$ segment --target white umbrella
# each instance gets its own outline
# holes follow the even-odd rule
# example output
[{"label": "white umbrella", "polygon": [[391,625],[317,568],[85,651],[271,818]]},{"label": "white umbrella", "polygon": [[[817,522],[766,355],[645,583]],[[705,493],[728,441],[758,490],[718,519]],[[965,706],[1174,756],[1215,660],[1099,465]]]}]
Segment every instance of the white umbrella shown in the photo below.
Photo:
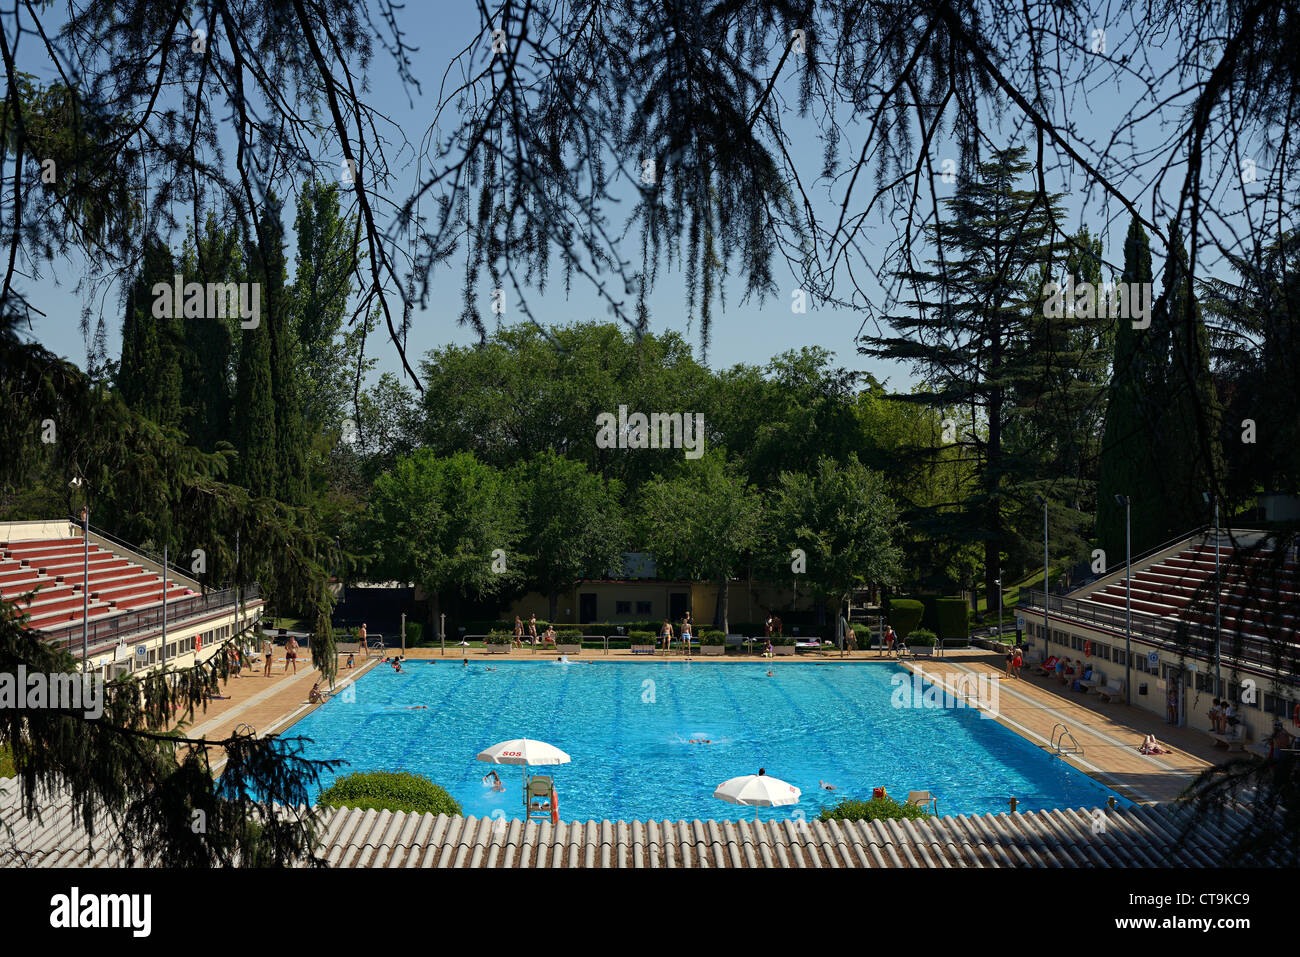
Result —
[{"label": "white umbrella", "polygon": [[521,738],[499,743],[479,753],[475,759],[496,764],[512,764],[524,766],[524,798],[526,810],[528,805],[527,766],[570,764],[570,755],[547,743],[536,740]]},{"label": "white umbrella", "polygon": [[784,806],[798,803],[801,793],[800,789],[788,783],[765,774],[752,774],[729,779],[718,786],[713,793],[713,797],[735,804],[745,806]]},{"label": "white umbrella", "polygon": [[557,765],[571,762],[570,755],[547,743],[536,740],[521,738],[499,743],[479,753],[476,760],[499,764],[511,764],[532,766],[539,765]]}]

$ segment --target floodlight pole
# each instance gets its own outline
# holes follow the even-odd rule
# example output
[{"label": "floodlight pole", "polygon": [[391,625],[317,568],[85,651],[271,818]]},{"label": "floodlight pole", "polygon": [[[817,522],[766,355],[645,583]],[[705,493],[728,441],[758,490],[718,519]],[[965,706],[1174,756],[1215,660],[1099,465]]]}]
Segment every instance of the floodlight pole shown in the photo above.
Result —
[{"label": "floodlight pole", "polygon": [[1126,495],[1116,495],[1116,501],[1125,507],[1126,519],[1126,666],[1127,678],[1125,682],[1125,689],[1126,705],[1131,705],[1132,666],[1131,661],[1131,500]]},{"label": "floodlight pole", "polygon": [[1050,641],[1050,626],[1048,610],[1049,604],[1049,561],[1048,538],[1048,503],[1045,497],[1040,497],[1044,511],[1044,577],[1043,581],[1044,601],[1044,662],[1048,656],[1048,648]]},{"label": "floodlight pole", "polygon": [[1215,695],[1219,695],[1221,679],[1221,621],[1220,612],[1222,587],[1220,574],[1220,545],[1221,537],[1219,529],[1219,504],[1216,496],[1214,504],[1215,548],[1215,620],[1216,632],[1215,655]]},{"label": "floodlight pole", "polygon": [[83,580],[82,584],[83,596],[83,619],[82,668],[83,674],[88,669],[88,605],[89,585],[88,564],[89,525],[88,521],[89,511],[87,506],[82,507],[83,555]]}]

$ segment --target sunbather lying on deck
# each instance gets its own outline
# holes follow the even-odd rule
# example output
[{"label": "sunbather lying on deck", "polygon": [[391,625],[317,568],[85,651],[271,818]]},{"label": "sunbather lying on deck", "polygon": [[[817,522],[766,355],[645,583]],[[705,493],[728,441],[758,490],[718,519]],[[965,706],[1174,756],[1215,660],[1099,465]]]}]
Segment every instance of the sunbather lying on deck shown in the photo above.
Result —
[{"label": "sunbather lying on deck", "polygon": [[1167,749],[1163,749],[1156,740],[1153,735],[1147,735],[1142,746],[1139,749],[1140,753],[1151,755],[1169,753]]}]

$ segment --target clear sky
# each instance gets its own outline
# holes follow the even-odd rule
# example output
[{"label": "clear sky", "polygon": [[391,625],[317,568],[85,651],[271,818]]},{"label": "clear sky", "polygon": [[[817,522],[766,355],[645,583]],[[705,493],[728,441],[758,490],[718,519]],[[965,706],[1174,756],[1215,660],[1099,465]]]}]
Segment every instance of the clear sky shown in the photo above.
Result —
[{"label": "clear sky", "polygon": [[[863,321],[861,313],[819,306],[814,300],[805,315],[792,314],[790,304],[796,284],[783,262],[776,264],[781,293],[764,303],[742,303],[739,283],[728,285],[726,311],[715,311],[709,365],[716,369],[740,362],[761,364],[780,351],[815,344],[836,352],[838,362],[852,369],[866,370],[902,389],[912,380],[908,368],[857,355],[854,339]],[[409,142],[418,143],[431,119],[443,73],[448,62],[479,34],[480,24],[474,0],[450,0],[446,2],[409,4],[398,13],[408,41],[419,48],[412,58],[415,74],[423,86],[410,104],[386,53],[377,48],[371,67],[370,102],[381,104]],[[74,288],[82,276],[80,263],[70,261],[46,276],[34,291],[33,302],[49,316],[33,323],[32,334],[49,348],[83,365],[87,349],[80,327],[80,314],[88,306],[96,317],[103,309],[109,338],[108,351],[115,358],[120,352],[120,313],[117,288],[78,293]],[[408,346],[413,361],[429,349],[445,343],[471,344],[475,333],[455,324],[461,308],[462,266],[444,267],[434,278],[429,308],[416,314]],[[1051,172],[1047,184],[1063,192],[1071,230],[1084,222],[1104,237],[1106,259],[1118,261],[1129,218],[1112,204],[1106,214],[1094,201],[1085,212],[1080,174],[1068,179]],[[1074,101],[1072,118],[1089,140],[1105,142],[1111,124],[1136,101],[1137,89],[1111,85],[1091,89],[1086,100]],[[543,323],[609,318],[605,307],[579,278],[567,299],[560,283],[553,284],[544,295],[531,293],[530,308]],[[688,324],[685,284],[680,271],[663,273],[650,301],[652,330],[680,330],[700,353],[700,329]],[[791,151],[807,182],[815,178],[822,162],[822,147],[811,124],[792,118],[786,124],[792,135]],[[878,253],[894,238],[894,224],[876,216],[867,224],[867,246]],[[383,329],[368,351],[380,358],[379,370],[398,370],[396,355]],[[952,146],[939,143],[931,152],[937,169],[945,158],[957,158]],[[991,119],[988,133],[1000,145],[1016,135],[1010,127],[999,130]],[[1122,24],[1109,27],[1111,45],[1126,42]],[[1141,172],[1133,171],[1134,200],[1142,200]],[[631,259],[639,244],[635,235],[628,240],[626,256]],[[1163,249],[1154,242],[1158,277]],[[522,318],[516,309],[508,308],[507,322]],[[848,145],[844,154],[855,156],[860,143]],[[826,197],[828,184],[823,181],[816,189]],[[286,218],[292,220],[292,202],[286,203]],[[874,305],[884,306],[882,291]],[[183,237],[173,236],[174,249]],[[292,238],[292,221],[285,225]],[[843,183],[832,186],[838,195]],[[834,208],[827,199],[823,210]]]}]

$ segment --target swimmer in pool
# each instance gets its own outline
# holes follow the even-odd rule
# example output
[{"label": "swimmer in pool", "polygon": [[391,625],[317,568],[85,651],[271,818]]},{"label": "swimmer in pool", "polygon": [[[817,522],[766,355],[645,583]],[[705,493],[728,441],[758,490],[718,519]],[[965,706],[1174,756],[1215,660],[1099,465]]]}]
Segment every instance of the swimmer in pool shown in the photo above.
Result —
[{"label": "swimmer in pool", "polygon": [[491,771],[481,779],[486,786],[491,778],[491,789],[497,792],[504,791],[505,787],[496,771]]},{"label": "swimmer in pool", "polygon": [[469,663],[467,658],[464,658],[462,664],[463,667],[467,667]]},{"label": "swimmer in pool", "polygon": [[766,676],[770,677],[774,677],[774,673],[770,668]]},{"label": "swimmer in pool", "polygon": [[710,744],[712,740],[708,739],[690,739],[687,743],[698,744]]},{"label": "swimmer in pool", "polygon": [[819,787],[828,791],[837,791],[838,787],[819,780]]}]

